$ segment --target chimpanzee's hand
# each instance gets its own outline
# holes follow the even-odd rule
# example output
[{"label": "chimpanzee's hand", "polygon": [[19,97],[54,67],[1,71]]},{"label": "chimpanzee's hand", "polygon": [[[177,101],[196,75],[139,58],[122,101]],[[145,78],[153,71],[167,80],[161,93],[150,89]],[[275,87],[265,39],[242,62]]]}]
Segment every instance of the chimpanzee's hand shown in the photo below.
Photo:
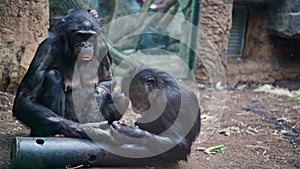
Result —
[{"label": "chimpanzee's hand", "polygon": [[[104,130],[109,128],[108,122],[106,121],[102,121],[104,122],[94,123],[87,123],[83,124],[72,122],[69,123],[71,124],[66,125],[62,132],[57,133],[56,136],[62,137],[63,136],[70,137],[83,138],[90,139],[89,133],[96,133],[93,131],[98,130]],[[101,134],[100,132],[99,134]]]},{"label": "chimpanzee's hand", "polygon": [[94,128],[89,126],[85,126],[84,128],[83,126],[84,131],[86,134],[88,138],[89,139],[102,145],[105,144],[112,144],[116,145],[118,143],[115,143],[114,139],[110,132],[109,131],[98,128]]},{"label": "chimpanzee's hand", "polygon": [[121,134],[129,137],[138,138],[149,138],[153,136],[152,134],[144,130],[140,129],[136,126],[131,126],[124,124],[120,124],[117,122],[113,122],[111,127],[110,127],[112,131],[113,132],[117,132]]},{"label": "chimpanzee's hand", "polygon": [[92,14],[95,18],[99,18],[99,16],[98,12],[94,9],[88,9],[87,11]]},{"label": "chimpanzee's hand", "polygon": [[97,88],[96,86],[95,95],[95,99],[96,97],[97,102],[102,102],[102,100],[106,97],[108,96],[106,95],[111,95],[112,92],[116,85],[116,81],[112,80],[108,81],[104,81],[98,84]]},{"label": "chimpanzee's hand", "polygon": [[86,128],[96,128],[103,129],[104,130],[109,128],[109,126],[108,121],[101,121],[103,122],[93,123],[88,123],[80,124],[81,127]]},{"label": "chimpanzee's hand", "polygon": [[128,108],[129,104],[129,98],[127,97],[122,93],[112,93],[112,97],[114,104],[115,109],[116,107],[115,116],[118,121],[121,118]]},{"label": "chimpanzee's hand", "polygon": [[108,91],[112,92],[116,86],[116,81],[114,80],[110,80],[108,81],[104,81],[98,84],[97,88],[104,88],[108,89]]},{"label": "chimpanzee's hand", "polygon": [[105,120],[107,120],[110,125],[112,122],[120,119],[127,109],[129,104],[129,99],[122,94],[120,93],[111,93],[110,89],[115,87],[116,83],[112,80],[113,81],[105,81],[100,83],[96,89],[95,96],[96,99],[100,106],[100,111],[102,114]]}]

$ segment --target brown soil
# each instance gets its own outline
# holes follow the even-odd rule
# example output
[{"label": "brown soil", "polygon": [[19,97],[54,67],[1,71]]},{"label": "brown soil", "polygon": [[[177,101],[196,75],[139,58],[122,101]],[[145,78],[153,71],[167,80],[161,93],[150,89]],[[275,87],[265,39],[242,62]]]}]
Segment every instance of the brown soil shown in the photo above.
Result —
[{"label": "brown soil", "polygon": [[[238,91],[234,90],[227,92],[227,99],[224,112],[220,122],[220,127],[204,141],[200,136],[193,146],[193,150],[187,163],[183,162],[179,162],[179,168],[187,169],[210,168],[264,168],[283,168],[287,169],[300,168],[300,101],[293,98],[289,98],[284,96],[278,96],[255,92],[251,90]],[[17,121],[11,115],[11,103],[5,103],[12,100],[11,96],[2,94],[1,96],[0,127],[0,167],[5,169],[10,168],[10,148],[13,137],[22,136],[28,135],[29,130]],[[197,151],[201,146],[206,148],[217,145],[223,145],[226,147],[222,153],[216,154],[206,154],[202,151]],[[208,91],[202,91],[200,100],[203,114],[207,113],[208,103],[209,98],[204,94]],[[225,131],[229,136],[219,131]]]}]

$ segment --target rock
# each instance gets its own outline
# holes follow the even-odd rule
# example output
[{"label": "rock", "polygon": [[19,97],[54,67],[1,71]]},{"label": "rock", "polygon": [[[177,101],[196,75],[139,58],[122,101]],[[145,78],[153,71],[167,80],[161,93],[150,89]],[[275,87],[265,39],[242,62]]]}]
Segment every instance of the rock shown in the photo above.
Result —
[{"label": "rock", "polygon": [[0,0],[0,51],[1,55],[0,60],[0,91],[12,93],[16,92],[17,88],[29,65],[40,42],[48,36],[49,15],[48,2],[47,0],[25,1],[14,0],[8,1],[4,0]]},{"label": "rock", "polygon": [[274,1],[272,0],[235,0],[235,2],[240,3],[252,3],[256,4],[269,3],[274,3]]},{"label": "rock", "polygon": [[[195,75],[196,78],[199,83],[215,83],[222,81],[223,82],[224,75],[224,71],[222,63],[220,61],[220,57],[226,59],[223,57],[226,53],[227,47],[231,25],[231,13],[233,5],[233,0],[229,0],[225,2],[217,0],[202,0],[200,15],[199,26],[200,31],[198,34],[198,40],[197,52],[199,55],[196,60]],[[210,82],[208,81],[210,77]]]},{"label": "rock", "polygon": [[294,165],[295,167],[300,168],[300,159],[297,159],[297,160]]},{"label": "rock", "polygon": [[300,0],[282,0],[277,3],[274,3],[273,10],[272,12],[271,12],[269,25],[267,26],[273,34],[277,35],[277,36],[285,38],[300,39],[300,22],[299,24],[300,16]]},{"label": "rock", "polygon": [[[245,35],[244,50],[241,58],[229,58],[225,57],[228,44],[229,32],[231,28],[232,16],[231,14],[233,5],[231,1],[223,1],[209,0],[203,0],[202,3],[200,17],[200,23],[199,27],[197,53],[198,55],[195,68],[195,75],[196,79],[199,83],[210,84],[214,82],[222,81],[222,78],[225,72],[227,86],[232,87],[241,84],[245,84],[251,86],[256,84],[271,83],[277,80],[286,79],[300,79],[299,57],[299,41],[294,38],[299,38],[300,14],[296,13],[300,10],[300,0],[281,0],[275,1],[271,0],[259,1],[255,2],[251,0],[241,0],[233,2],[241,2],[248,8],[247,31]],[[270,36],[270,32],[275,33],[275,30],[270,31],[270,21],[272,16],[276,16],[273,25],[278,24],[277,30],[277,35],[294,39],[280,38],[275,36]],[[287,17],[280,20],[277,16]],[[218,63],[221,59],[222,64]]]}]

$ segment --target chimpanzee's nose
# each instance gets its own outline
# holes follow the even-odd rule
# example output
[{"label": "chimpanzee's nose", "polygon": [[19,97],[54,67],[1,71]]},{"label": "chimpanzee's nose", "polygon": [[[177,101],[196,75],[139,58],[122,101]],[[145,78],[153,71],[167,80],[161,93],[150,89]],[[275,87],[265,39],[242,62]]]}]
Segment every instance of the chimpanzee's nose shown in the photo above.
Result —
[{"label": "chimpanzee's nose", "polygon": [[91,44],[87,42],[82,42],[81,45],[81,47],[85,47],[86,48],[91,47]]}]

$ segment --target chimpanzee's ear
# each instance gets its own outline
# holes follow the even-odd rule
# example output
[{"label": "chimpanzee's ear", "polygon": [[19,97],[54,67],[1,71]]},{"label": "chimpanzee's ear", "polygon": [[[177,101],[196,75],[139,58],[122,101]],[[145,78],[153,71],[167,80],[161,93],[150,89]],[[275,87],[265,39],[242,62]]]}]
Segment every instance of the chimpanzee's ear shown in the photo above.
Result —
[{"label": "chimpanzee's ear", "polygon": [[76,11],[76,9],[69,9],[66,14],[66,16],[71,14],[72,13]]},{"label": "chimpanzee's ear", "polygon": [[156,80],[155,77],[147,77],[145,80],[144,85],[145,83],[146,88],[149,93],[153,91],[156,84]]},{"label": "chimpanzee's ear", "polygon": [[60,25],[66,22],[65,17],[63,16],[58,16],[50,18],[52,19],[51,25],[52,24],[51,26],[53,30],[51,31],[55,31],[58,27]]},{"label": "chimpanzee's ear", "polygon": [[55,21],[57,23],[61,23],[65,22],[65,21],[67,17],[68,16],[73,12],[77,11],[74,9],[69,9],[65,15],[66,16],[58,16],[52,17]]},{"label": "chimpanzee's ear", "polygon": [[52,17],[57,23],[61,23],[65,22],[65,17],[63,16],[55,16],[57,17]]}]

